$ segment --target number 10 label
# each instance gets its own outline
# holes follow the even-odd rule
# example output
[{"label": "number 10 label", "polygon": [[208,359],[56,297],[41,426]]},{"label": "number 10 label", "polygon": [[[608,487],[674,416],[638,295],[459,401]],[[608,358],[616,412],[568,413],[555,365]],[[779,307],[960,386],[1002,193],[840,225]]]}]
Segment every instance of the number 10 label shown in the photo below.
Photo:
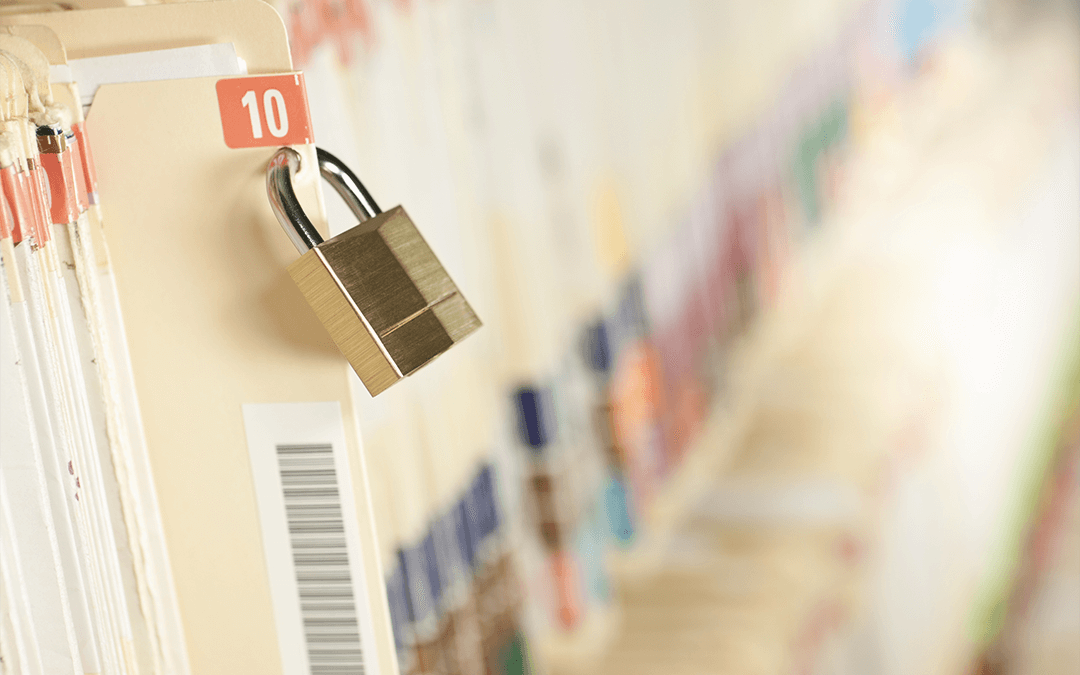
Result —
[{"label": "number 10 label", "polygon": [[229,148],[244,148],[304,144],[313,142],[303,74],[298,73],[290,74],[219,79],[216,86],[225,143]]}]

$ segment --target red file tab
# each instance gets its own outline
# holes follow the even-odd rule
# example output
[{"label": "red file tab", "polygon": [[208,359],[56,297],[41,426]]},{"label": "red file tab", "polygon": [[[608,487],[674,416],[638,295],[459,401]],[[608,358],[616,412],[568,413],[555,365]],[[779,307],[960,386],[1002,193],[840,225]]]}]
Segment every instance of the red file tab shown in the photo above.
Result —
[{"label": "red file tab", "polygon": [[305,144],[313,142],[303,74],[299,73],[220,79],[216,86],[225,143],[230,149]]},{"label": "red file tab", "polygon": [[13,209],[9,208],[6,197],[3,191],[0,191],[0,239],[13,237],[16,226],[14,220]]},{"label": "red file tab", "polygon": [[98,203],[96,171],[94,167],[93,157],[83,123],[75,123],[71,126],[75,134],[81,169],[80,188],[91,206]]},{"label": "red file tab", "polygon": [[23,240],[22,229],[30,226],[31,217],[27,203],[25,181],[21,173],[17,172],[14,164],[0,169],[0,182],[7,205],[11,212],[12,218],[12,236],[15,243],[19,243]]},{"label": "red file tab", "polygon": [[40,153],[41,165],[47,175],[50,194],[50,210],[51,222],[55,224],[66,224],[77,220],[80,210],[71,149],[67,148],[61,153]]}]

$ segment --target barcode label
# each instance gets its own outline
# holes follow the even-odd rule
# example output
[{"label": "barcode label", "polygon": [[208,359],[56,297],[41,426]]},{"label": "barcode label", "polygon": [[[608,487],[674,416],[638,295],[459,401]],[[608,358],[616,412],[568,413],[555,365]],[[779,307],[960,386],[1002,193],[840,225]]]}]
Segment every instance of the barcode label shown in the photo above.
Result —
[{"label": "barcode label", "polygon": [[[296,403],[244,405],[244,418],[257,498],[283,675],[378,675],[372,607],[367,594],[368,572],[364,563],[359,520],[351,481],[342,416],[338,403]],[[369,529],[370,545],[374,550],[374,532]],[[373,582],[382,584],[376,569]]]},{"label": "barcode label", "polygon": [[312,675],[364,675],[363,659],[338,482],[331,444],[317,445],[278,445],[277,454],[308,658]]}]

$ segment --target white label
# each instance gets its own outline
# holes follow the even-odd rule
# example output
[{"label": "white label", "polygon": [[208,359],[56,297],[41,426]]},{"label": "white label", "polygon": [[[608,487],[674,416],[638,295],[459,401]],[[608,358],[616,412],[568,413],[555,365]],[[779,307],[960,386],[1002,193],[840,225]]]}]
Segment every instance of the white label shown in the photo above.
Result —
[{"label": "white label", "polygon": [[214,76],[218,77],[247,74],[246,64],[239,58],[232,43],[203,45],[74,59],[69,60],[67,71],[52,71],[58,76],[78,83],[81,102],[86,114],[99,87],[105,84],[156,81]]},{"label": "white label", "polygon": [[248,404],[242,407],[263,535],[263,539],[284,675],[377,674],[376,660],[364,648],[375,644],[361,559],[360,540],[340,406],[337,402],[319,403]]}]

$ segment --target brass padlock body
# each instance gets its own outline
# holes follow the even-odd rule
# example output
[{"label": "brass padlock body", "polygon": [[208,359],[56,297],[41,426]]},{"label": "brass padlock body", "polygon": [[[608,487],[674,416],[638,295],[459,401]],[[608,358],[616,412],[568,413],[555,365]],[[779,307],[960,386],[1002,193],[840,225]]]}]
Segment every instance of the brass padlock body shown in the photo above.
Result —
[{"label": "brass padlock body", "polygon": [[482,326],[479,320],[401,206],[380,214],[343,233],[314,246],[288,267],[290,275],[373,397],[418,369]]}]

